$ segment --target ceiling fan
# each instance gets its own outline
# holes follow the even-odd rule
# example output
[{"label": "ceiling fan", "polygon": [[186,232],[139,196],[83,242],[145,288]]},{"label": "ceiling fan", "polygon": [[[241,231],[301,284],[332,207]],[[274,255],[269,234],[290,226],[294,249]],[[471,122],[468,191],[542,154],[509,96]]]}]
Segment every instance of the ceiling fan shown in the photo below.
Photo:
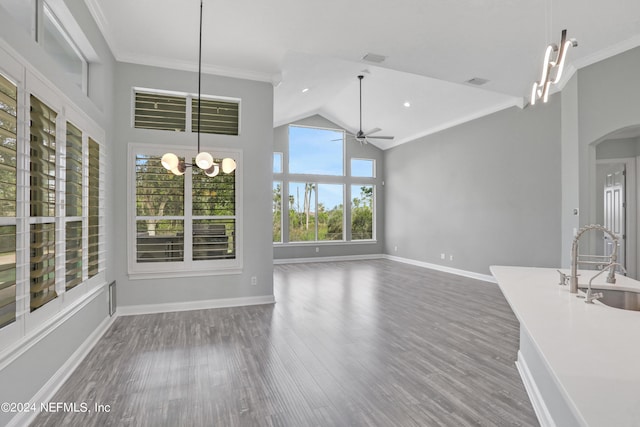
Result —
[{"label": "ceiling fan", "polygon": [[375,128],[366,133],[362,132],[362,81],[365,75],[358,75],[360,90],[360,116],[359,129],[357,133],[353,135],[354,139],[362,144],[368,143],[370,139],[392,140],[395,138],[392,136],[377,136],[371,135],[378,132],[382,129],[378,128]]}]

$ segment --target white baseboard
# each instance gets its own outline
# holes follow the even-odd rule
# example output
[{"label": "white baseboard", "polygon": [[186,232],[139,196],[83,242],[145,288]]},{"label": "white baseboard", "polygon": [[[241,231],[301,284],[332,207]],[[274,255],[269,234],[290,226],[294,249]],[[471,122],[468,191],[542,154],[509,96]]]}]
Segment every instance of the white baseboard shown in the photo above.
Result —
[{"label": "white baseboard", "polygon": [[525,359],[522,353],[518,350],[518,357],[515,363],[533,407],[535,413],[540,423],[541,427],[557,427],[546,405],[529,369]]},{"label": "white baseboard", "polygon": [[285,264],[308,263],[321,262],[329,262],[352,261],[362,260],[381,259],[385,258],[385,255],[381,254],[368,254],[366,255],[355,255],[341,256],[319,257],[298,258],[278,259],[274,259],[273,262],[274,265]]},{"label": "white baseboard", "polygon": [[[98,341],[110,327],[116,317],[106,317],[101,323],[81,345],[33,397],[29,402],[34,404],[40,409],[40,404],[52,401],[55,394],[75,370],[93,348]],[[30,425],[40,411],[27,411],[25,412],[19,412],[10,421],[6,427],[14,427]]]},{"label": "white baseboard", "polygon": [[430,263],[410,259],[389,255],[384,255],[384,258],[390,260],[439,271],[470,278],[497,284],[497,280],[492,276],[478,273]]},{"label": "white baseboard", "polygon": [[217,308],[245,306],[254,305],[271,304],[275,303],[275,299],[273,295],[267,295],[263,296],[245,297],[196,301],[182,302],[159,304],[138,305],[126,306],[119,306],[116,312],[117,316],[123,316],[172,312],[186,311]]}]

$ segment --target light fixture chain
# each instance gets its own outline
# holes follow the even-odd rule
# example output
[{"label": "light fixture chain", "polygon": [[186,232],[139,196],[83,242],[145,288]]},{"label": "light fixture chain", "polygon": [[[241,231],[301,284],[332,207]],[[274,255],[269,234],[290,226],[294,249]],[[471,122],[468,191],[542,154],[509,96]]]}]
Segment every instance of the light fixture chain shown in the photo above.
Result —
[{"label": "light fixture chain", "polygon": [[200,132],[201,110],[201,85],[202,63],[202,39],[203,5],[203,1],[201,0],[200,3],[200,17],[199,40],[199,49],[198,72],[198,102],[197,125],[197,145],[198,153],[200,153]]}]

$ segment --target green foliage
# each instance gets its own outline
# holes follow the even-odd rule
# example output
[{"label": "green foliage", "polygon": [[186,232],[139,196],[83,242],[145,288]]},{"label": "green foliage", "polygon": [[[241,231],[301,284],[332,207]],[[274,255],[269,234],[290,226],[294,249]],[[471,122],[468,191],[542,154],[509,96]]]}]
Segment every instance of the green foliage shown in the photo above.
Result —
[{"label": "green foliage", "polygon": [[362,186],[360,189],[360,193],[359,197],[354,198],[352,202],[351,221],[352,240],[358,240],[373,239],[373,186]]}]

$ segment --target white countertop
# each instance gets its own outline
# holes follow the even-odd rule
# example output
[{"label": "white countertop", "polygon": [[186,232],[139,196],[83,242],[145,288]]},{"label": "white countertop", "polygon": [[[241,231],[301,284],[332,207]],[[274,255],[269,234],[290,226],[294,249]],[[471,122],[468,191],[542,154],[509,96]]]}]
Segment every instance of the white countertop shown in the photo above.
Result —
[{"label": "white countertop", "polygon": [[[520,323],[529,334],[567,401],[587,426],[640,426],[640,312],[609,307],[601,303],[589,304],[569,292],[569,286],[558,286],[559,275],[556,269],[543,268],[491,266],[491,271]],[[593,281],[599,288],[610,287],[620,289],[640,289],[640,282],[616,274],[616,285],[605,285],[606,272]],[[595,272],[580,270],[580,286],[585,285]],[[570,270],[562,269],[566,274]]]}]

